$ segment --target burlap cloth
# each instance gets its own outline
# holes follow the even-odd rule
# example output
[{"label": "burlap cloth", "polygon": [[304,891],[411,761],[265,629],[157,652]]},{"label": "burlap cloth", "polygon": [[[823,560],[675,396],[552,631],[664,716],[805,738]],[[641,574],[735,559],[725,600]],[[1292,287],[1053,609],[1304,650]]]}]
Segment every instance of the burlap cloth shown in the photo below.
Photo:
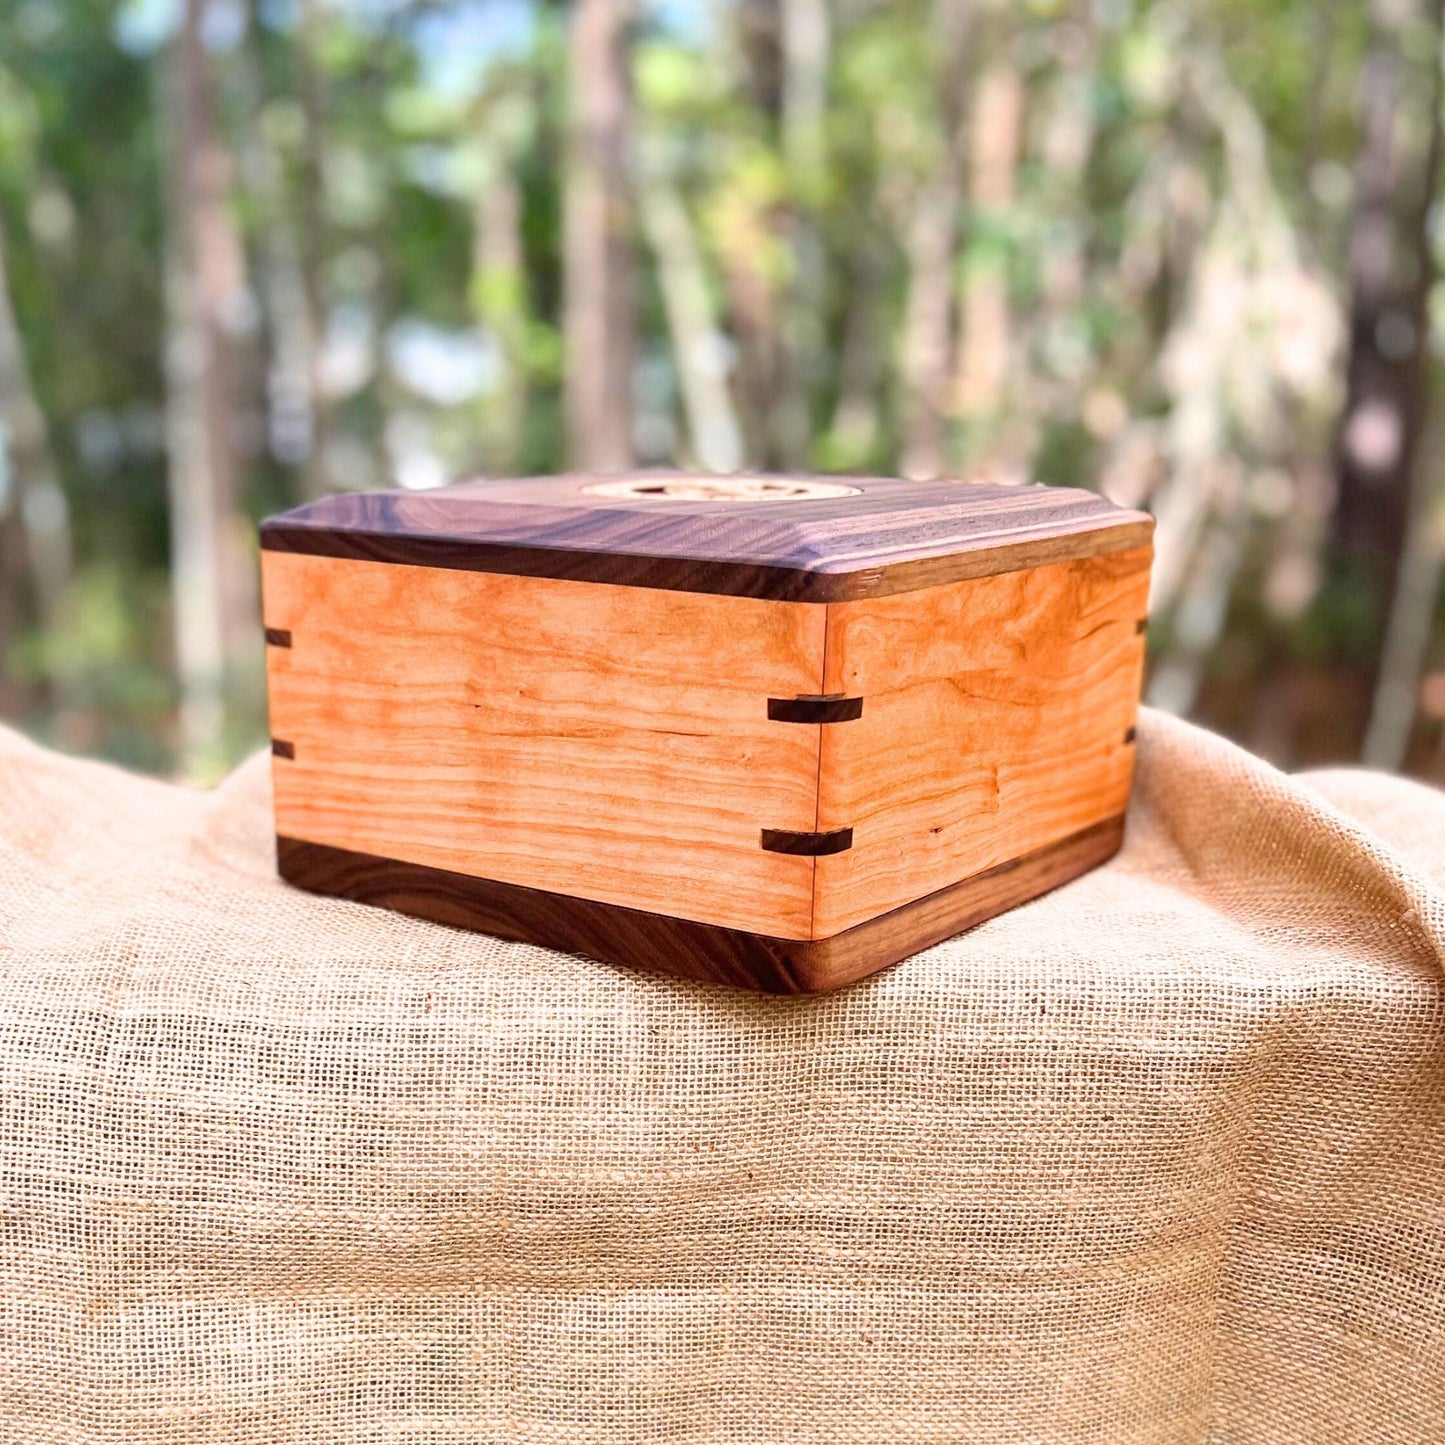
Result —
[{"label": "burlap cloth", "polygon": [[1127,849],[1106,869],[835,997],[783,1000],[664,981],[291,891],[273,877],[266,761],[255,759],[212,794],[193,793],[0,739],[0,1441],[348,1445],[352,1442],[1107,1442],[1440,1442],[1445,1436],[1445,797],[1408,782],[1344,771],[1290,779],[1184,723],[1146,716]]}]

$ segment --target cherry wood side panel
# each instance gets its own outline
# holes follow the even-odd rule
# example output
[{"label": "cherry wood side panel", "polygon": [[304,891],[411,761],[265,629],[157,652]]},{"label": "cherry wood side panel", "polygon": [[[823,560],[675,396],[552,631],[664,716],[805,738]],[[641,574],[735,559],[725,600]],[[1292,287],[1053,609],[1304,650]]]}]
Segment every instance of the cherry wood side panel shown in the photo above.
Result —
[{"label": "cherry wood side panel", "polygon": [[1151,547],[1143,547],[881,599],[829,605],[824,692],[865,697],[859,719],[823,728],[817,831],[852,826],[854,843],[848,851],[817,859],[813,937],[824,938],[972,875],[1030,854],[1125,811],[1132,779],[1134,726],[1141,678]]},{"label": "cherry wood side panel", "polygon": [[760,830],[814,830],[821,727],[783,724],[767,718],[766,699],[820,693],[826,609],[799,604],[268,552],[262,554],[266,627],[290,633],[291,645],[268,647],[272,736],[291,744],[292,756],[274,758],[277,832],[291,839],[779,937],[810,937],[814,858],[763,849]]},{"label": "cherry wood side panel", "polygon": [[455,927],[472,929],[668,975],[776,993],[812,993],[843,987],[1063,884],[1113,855],[1123,839],[1123,819],[1115,817],[1021,859],[1016,859],[825,939],[785,939],[617,906],[280,837],[277,841],[280,875],[298,887],[388,908]]}]

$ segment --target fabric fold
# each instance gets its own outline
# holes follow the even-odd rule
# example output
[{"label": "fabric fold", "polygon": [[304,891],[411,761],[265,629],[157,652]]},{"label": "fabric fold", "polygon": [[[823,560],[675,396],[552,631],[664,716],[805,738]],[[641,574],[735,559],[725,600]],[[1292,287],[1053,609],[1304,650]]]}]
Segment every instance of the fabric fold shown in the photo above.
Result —
[{"label": "fabric fold", "polygon": [[647,976],[290,890],[275,877],[267,758],[254,758],[212,793],[188,791],[0,738],[0,1440],[95,1445],[357,1445],[372,1441],[718,1445],[965,1441],[1212,1445],[1439,1441],[1445,1423],[1445,797],[1417,784],[1346,770],[1289,778],[1199,728],[1146,712],[1125,849],[1106,867],[835,996],[778,999]]}]

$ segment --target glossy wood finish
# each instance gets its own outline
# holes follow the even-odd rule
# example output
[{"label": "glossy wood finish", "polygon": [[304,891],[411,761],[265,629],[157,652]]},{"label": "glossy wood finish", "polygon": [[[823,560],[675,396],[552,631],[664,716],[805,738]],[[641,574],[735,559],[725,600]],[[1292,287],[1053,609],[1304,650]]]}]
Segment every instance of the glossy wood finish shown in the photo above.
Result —
[{"label": "glossy wood finish", "polygon": [[812,993],[845,986],[1071,880],[1111,856],[1123,840],[1123,818],[1111,818],[1026,857],[1013,860],[826,939],[794,940],[702,924],[663,914],[630,909],[281,837],[277,839],[280,874],[298,887],[388,908],[441,923],[586,955],[608,962],[655,972],[776,993]]},{"label": "glossy wood finish", "polygon": [[849,479],[857,493],[786,501],[661,501],[584,492],[584,478],[553,478],[423,493],[331,498],[267,525],[263,564],[278,833],[294,881],[485,928],[500,919],[524,937],[646,965],[771,988],[835,987],[1025,898],[1113,850],[1130,788],[1153,522],[1085,493]]},{"label": "glossy wood finish", "polygon": [[769,721],[765,699],[820,692],[826,611],[806,605],[267,552],[263,556],[266,625],[291,632],[291,648],[267,648],[272,734],[294,744],[295,759],[274,762],[277,832],[335,848],[798,939],[811,935],[814,856],[761,848],[760,829],[815,833],[820,728]]},{"label": "glossy wood finish", "polygon": [[879,597],[1141,545],[1152,535],[1153,520],[1083,490],[847,477],[855,494],[802,501],[676,501],[662,496],[614,497],[583,490],[597,478],[563,477],[468,483],[434,491],[346,494],[325,498],[272,519],[262,526],[261,543],[265,551],[544,578],[595,581],[614,585],[824,603]]},{"label": "glossy wood finish", "polygon": [[864,695],[867,705],[857,722],[822,730],[817,830],[852,826],[855,844],[845,852],[817,860],[813,936],[826,937],[1018,856],[1027,855],[1125,810],[1135,757],[1129,734],[1136,717],[1145,644],[1136,624],[1146,610],[1151,549],[1144,547],[899,596],[829,606],[824,690]]},{"label": "glossy wood finish", "polygon": [[830,856],[851,849],[853,842],[853,829],[849,826],[822,832],[802,832],[764,828],[760,834],[760,846],[766,851],[812,857]]}]

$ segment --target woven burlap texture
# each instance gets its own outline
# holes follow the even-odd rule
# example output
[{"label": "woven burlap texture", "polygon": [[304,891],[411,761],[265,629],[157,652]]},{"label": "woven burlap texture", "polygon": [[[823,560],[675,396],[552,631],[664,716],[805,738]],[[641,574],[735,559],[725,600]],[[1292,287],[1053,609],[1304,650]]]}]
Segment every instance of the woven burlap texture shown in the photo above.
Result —
[{"label": "woven burlap texture", "polygon": [[831,998],[778,999],[669,981],[299,893],[274,878],[266,759],[253,760],[212,794],[191,792],[0,738],[0,1442],[254,1445],[841,1442],[1230,1442],[1441,1442],[1445,1430],[1445,796],[1408,782],[1346,771],[1290,779],[1190,725],[1146,714],[1127,847],[1114,864]]}]

